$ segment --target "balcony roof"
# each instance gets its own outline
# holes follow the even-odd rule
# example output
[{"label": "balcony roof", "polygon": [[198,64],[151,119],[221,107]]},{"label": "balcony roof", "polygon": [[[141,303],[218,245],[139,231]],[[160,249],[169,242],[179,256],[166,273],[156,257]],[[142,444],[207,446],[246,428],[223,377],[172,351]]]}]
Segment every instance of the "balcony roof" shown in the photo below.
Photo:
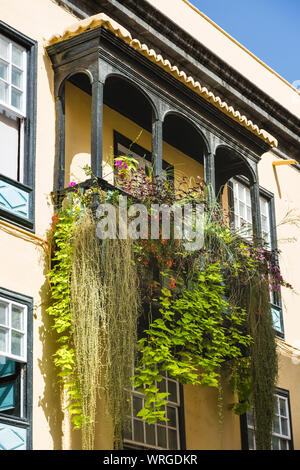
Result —
[{"label": "balcony roof", "polygon": [[204,87],[196,80],[192,77],[187,75],[183,70],[178,69],[178,67],[171,64],[169,60],[165,59],[153,49],[150,49],[146,44],[142,44],[138,39],[134,39],[128,30],[112,19],[104,13],[101,13],[82,20],[78,21],[66,29],[62,34],[56,34],[50,37],[46,43],[46,47],[59,42],[67,40],[84,32],[99,27],[103,27],[107,29],[117,36],[131,47],[173,76],[195,92],[222,112],[260,138],[264,141],[271,147],[278,147],[277,139],[265,130],[261,129],[244,115],[217,96],[211,91]]}]

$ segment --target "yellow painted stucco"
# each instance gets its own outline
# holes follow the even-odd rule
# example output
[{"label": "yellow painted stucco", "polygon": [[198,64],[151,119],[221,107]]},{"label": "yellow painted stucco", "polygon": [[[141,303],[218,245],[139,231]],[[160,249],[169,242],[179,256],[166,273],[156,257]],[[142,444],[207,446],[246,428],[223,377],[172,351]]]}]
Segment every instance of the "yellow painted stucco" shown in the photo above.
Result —
[{"label": "yellow painted stucco", "polygon": [[[17,230],[4,228],[0,223],[0,239],[1,255],[0,286],[34,298],[33,341],[33,449],[81,448],[79,432],[72,432],[67,421],[63,417],[56,372],[51,358],[55,350],[55,338],[45,311],[48,300],[48,287],[46,277],[48,258],[42,246],[33,238],[29,241],[24,239]],[[53,92],[53,70],[44,49],[44,39],[74,23],[76,17],[50,0],[1,0],[0,5],[0,16],[2,21],[38,42],[37,118],[36,141],[35,206],[35,234],[44,239],[53,214],[53,207],[49,196],[53,188],[55,141],[55,106]],[[291,89],[232,42],[203,18],[199,20],[195,12],[187,12],[187,6],[180,0],[148,0],[198,39],[238,70],[295,114],[300,116],[298,95]],[[221,429],[218,422],[216,391],[199,387],[185,386],[184,391],[187,449],[241,449],[241,444],[239,419],[226,409],[226,405],[232,401],[231,393],[225,388],[224,403],[224,425]],[[91,129],[91,97],[73,85],[66,84],[66,184],[72,180],[80,181],[85,178],[81,167],[90,163]],[[294,286],[294,291],[283,288],[283,308],[286,342],[300,349],[300,282],[299,273],[300,251],[300,227],[293,223],[278,226],[278,244],[281,251],[280,262],[284,278]],[[300,187],[298,170],[290,166],[278,167],[275,174],[271,162],[279,158],[269,153],[264,155],[259,165],[260,186],[274,193],[277,225],[281,222],[290,208],[299,215]],[[280,366],[278,386],[290,391],[292,422],[295,449],[300,449],[300,363],[280,354]],[[113,148],[113,129],[134,141],[142,129],[120,114],[105,106],[104,111],[103,148],[106,165],[103,171],[109,181],[112,173],[110,156]],[[175,167],[175,176],[183,173],[189,177],[203,176],[203,166],[164,142],[163,158]],[[112,447],[111,426],[109,416],[102,412],[103,407],[100,402],[97,429],[97,449],[108,449]],[[144,129],[138,143],[151,152],[151,135]]]}]

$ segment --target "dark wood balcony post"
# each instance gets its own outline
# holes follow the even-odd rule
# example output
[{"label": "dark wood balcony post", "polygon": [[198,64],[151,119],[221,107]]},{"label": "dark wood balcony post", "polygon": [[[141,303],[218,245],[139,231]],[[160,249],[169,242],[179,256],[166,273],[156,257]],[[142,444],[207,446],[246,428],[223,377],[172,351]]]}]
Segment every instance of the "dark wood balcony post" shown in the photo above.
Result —
[{"label": "dark wood balcony post", "polygon": [[261,243],[262,237],[261,214],[260,207],[260,198],[259,185],[257,181],[254,181],[250,186],[251,203],[252,209],[252,217],[253,233],[254,239]]},{"label": "dark wood balcony post", "polygon": [[56,130],[55,169],[54,190],[57,191],[64,189],[65,183],[65,84],[63,83],[60,87],[56,95],[55,100],[56,122]]},{"label": "dark wood balcony post", "polygon": [[209,186],[210,186],[213,192],[214,194],[215,192],[216,187],[215,180],[215,157],[214,153],[210,152],[207,152],[204,157],[204,175],[205,183]]},{"label": "dark wood balcony post", "polygon": [[95,79],[92,84],[92,109],[91,150],[91,168],[93,175],[102,179],[103,144],[103,105],[104,87],[104,83],[100,82],[99,80]]},{"label": "dark wood balcony post", "polygon": [[153,112],[152,129],[152,161],[154,173],[155,176],[162,176],[162,164],[163,142],[163,121],[155,116]]}]

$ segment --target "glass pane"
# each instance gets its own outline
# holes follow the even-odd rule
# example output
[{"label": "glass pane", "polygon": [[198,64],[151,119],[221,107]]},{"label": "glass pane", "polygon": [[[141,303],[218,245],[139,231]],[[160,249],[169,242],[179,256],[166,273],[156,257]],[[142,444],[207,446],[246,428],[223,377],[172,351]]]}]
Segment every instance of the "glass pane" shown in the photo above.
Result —
[{"label": "glass pane", "polygon": [[251,208],[247,206],[247,221],[251,223],[252,221]]},{"label": "glass pane", "polygon": [[0,80],[0,100],[6,103],[8,102],[8,85],[4,83],[4,82]]},{"label": "glass pane", "polygon": [[0,351],[3,352],[7,352],[8,333],[8,331],[0,328]]},{"label": "glass pane", "polygon": [[280,450],[279,443],[279,438],[273,436],[272,439],[272,449],[275,450]]},{"label": "glass pane", "polygon": [[133,437],[134,441],[140,442],[144,442],[144,426],[143,422],[135,420],[134,421],[134,435]]},{"label": "glass pane", "polygon": [[288,436],[289,435],[288,430],[288,422],[287,418],[282,418],[281,421],[281,434],[285,436]]},{"label": "glass pane", "polygon": [[169,449],[174,450],[178,448],[177,437],[177,432],[175,430],[169,429],[168,430],[168,435]]},{"label": "glass pane", "polygon": [[165,448],[167,447],[166,434],[166,428],[161,426],[157,426],[157,432],[158,446],[161,447]]},{"label": "glass pane", "polygon": [[137,414],[143,407],[143,399],[135,396],[133,396],[133,415],[136,416],[137,416]]},{"label": "glass pane", "polygon": [[16,365],[15,361],[2,357],[0,357],[0,377],[3,377],[14,374],[15,372],[15,365]]},{"label": "glass pane", "polygon": [[246,201],[247,205],[251,206],[251,200],[250,191],[247,187],[246,192]]},{"label": "glass pane", "polygon": [[280,446],[281,450],[288,450],[289,448],[288,441],[284,439],[280,439]]},{"label": "glass pane", "polygon": [[8,59],[9,49],[9,43],[2,38],[0,38],[0,56],[5,59]]},{"label": "glass pane", "polygon": [[273,323],[274,329],[281,332],[282,330],[281,320],[281,316],[280,311],[274,308],[271,308]]},{"label": "glass pane", "polygon": [[155,427],[153,424],[151,425],[146,424],[146,443],[150,445],[156,445],[155,438]]},{"label": "glass pane", "polygon": [[23,64],[23,51],[13,45],[12,48],[12,63],[17,66],[21,68],[22,68]]},{"label": "glass pane", "polygon": [[177,410],[173,407],[169,407],[168,405],[167,410],[167,417],[169,420],[167,424],[168,426],[175,427],[177,426],[176,411]]},{"label": "glass pane", "polygon": [[124,427],[124,439],[127,439],[132,440],[132,424],[131,420],[128,420]]},{"label": "glass pane", "polygon": [[239,200],[244,201],[244,187],[242,185],[238,184],[238,196]]},{"label": "glass pane", "polygon": [[12,106],[13,106],[18,109],[21,109],[22,103],[22,93],[17,90],[13,88],[12,87],[11,96],[11,102]]},{"label": "glass pane", "polygon": [[14,306],[12,308],[12,322],[11,324],[12,328],[19,329],[17,330],[22,330],[24,329],[23,322],[23,315],[24,309],[20,307]]},{"label": "glass pane", "polygon": [[241,202],[239,202],[239,213],[241,218],[245,219],[246,214],[245,211],[245,205]]},{"label": "glass pane", "polygon": [[168,380],[168,391],[170,395],[168,396],[168,400],[174,402],[178,402],[177,390],[177,386],[176,382],[175,382]]},{"label": "glass pane", "polygon": [[280,411],[280,415],[286,417],[287,417],[286,402],[285,400],[280,398],[279,401]]},{"label": "glass pane", "polygon": [[14,383],[7,383],[9,384],[4,384],[0,386],[0,411],[8,410],[14,408],[15,406],[15,402],[14,398],[15,394],[15,388]]},{"label": "glass pane", "polygon": [[0,302],[0,324],[4,325],[8,325],[8,304],[4,303],[5,302]]},{"label": "glass pane", "polygon": [[8,79],[8,64],[4,63],[5,62],[0,61],[0,78],[1,78],[7,81]]},{"label": "glass pane", "polygon": [[274,427],[273,431],[276,433],[280,434],[280,430],[279,417],[277,416],[275,416],[274,421],[273,423]]},{"label": "glass pane", "polygon": [[254,420],[253,411],[249,412],[247,412],[247,422],[248,426],[254,426]]},{"label": "glass pane", "polygon": [[22,356],[23,354],[23,335],[19,333],[12,331],[11,336],[11,353],[14,355],[18,356]]},{"label": "glass pane", "polygon": [[158,387],[160,392],[163,393],[167,392],[166,391],[166,381],[164,378],[159,384],[158,382]]},{"label": "glass pane", "polygon": [[248,432],[248,442],[249,450],[253,450],[255,449],[254,438],[254,433],[253,431],[249,429]]},{"label": "glass pane", "polygon": [[23,72],[19,70],[14,67],[12,67],[12,84],[15,86],[19,88],[23,88],[22,84],[23,80]]}]

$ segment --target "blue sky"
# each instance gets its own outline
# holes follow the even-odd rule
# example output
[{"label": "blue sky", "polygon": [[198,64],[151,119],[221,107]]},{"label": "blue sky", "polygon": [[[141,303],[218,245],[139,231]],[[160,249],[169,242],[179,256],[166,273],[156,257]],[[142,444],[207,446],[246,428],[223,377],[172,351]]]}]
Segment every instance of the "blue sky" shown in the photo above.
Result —
[{"label": "blue sky", "polygon": [[238,41],[290,83],[300,79],[300,0],[251,0],[247,2],[243,0],[188,0]]}]

